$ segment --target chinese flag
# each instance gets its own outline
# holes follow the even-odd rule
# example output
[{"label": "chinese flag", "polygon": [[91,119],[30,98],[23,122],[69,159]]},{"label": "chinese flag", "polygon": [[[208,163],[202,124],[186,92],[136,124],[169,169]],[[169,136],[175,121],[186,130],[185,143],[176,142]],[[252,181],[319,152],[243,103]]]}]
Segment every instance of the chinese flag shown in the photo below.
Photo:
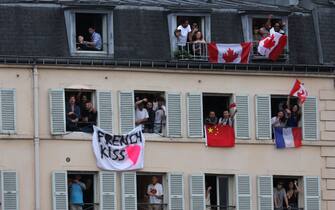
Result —
[{"label": "chinese flag", "polygon": [[235,145],[235,135],[234,128],[231,127],[226,125],[217,125],[213,126],[211,125],[207,125],[205,126],[206,130],[206,138],[207,146],[210,147],[234,147]]}]

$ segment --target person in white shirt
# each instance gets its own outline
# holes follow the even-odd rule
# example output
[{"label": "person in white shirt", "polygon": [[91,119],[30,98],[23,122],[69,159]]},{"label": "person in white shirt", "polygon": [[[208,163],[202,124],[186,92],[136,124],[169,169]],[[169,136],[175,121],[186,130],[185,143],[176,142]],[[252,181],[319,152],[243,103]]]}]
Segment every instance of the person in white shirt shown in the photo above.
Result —
[{"label": "person in white shirt", "polygon": [[141,100],[139,100],[136,102],[135,119],[135,125],[138,126],[140,125],[142,128],[143,131],[144,129],[144,125],[147,120],[148,120],[149,116],[147,111],[144,107],[144,103],[148,102],[147,101],[147,99],[145,98]]},{"label": "person in white shirt", "polygon": [[180,33],[175,33],[177,39],[177,43],[178,47],[185,47],[187,43],[188,39],[191,40],[191,36],[190,32],[192,31],[188,20],[183,20],[181,25],[178,26],[176,30],[177,31]]},{"label": "person in white shirt", "polygon": [[155,176],[153,176],[152,179],[152,183],[148,185],[147,192],[147,193],[149,197],[149,204],[150,204],[148,209],[151,210],[162,210],[163,198],[163,189],[162,184],[158,183],[158,178]]},{"label": "person in white shirt", "polygon": [[155,112],[154,129],[154,133],[159,134],[157,133],[162,133],[164,129],[166,118],[166,109],[164,105],[164,100],[163,98],[159,98],[157,108]]}]

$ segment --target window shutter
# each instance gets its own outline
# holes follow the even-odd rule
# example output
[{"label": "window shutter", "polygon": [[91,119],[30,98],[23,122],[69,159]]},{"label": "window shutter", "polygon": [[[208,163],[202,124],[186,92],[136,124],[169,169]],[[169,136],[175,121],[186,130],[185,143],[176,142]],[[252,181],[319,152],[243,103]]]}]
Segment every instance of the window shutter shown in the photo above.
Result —
[{"label": "window shutter", "polygon": [[179,93],[167,93],[167,135],[170,137],[181,137],[181,94]]},{"label": "window shutter", "polygon": [[1,89],[1,129],[2,133],[15,133],[16,129],[16,90],[14,89]]},{"label": "window shutter", "polygon": [[112,95],[111,91],[105,91],[107,92],[99,91],[97,93],[97,98],[98,104],[97,108],[98,112],[98,126],[102,129],[106,131],[111,133],[113,132],[112,128],[113,126],[112,121],[113,123],[112,116]]},{"label": "window shutter", "polygon": [[318,177],[304,177],[304,183],[305,205],[305,210],[319,210],[321,209],[320,192],[320,178]]},{"label": "window shutter", "polygon": [[258,178],[258,209],[261,210],[273,210],[273,180],[272,176],[261,176],[259,177]]},{"label": "window shutter", "polygon": [[134,99],[134,95],[133,91],[123,91],[119,92],[119,119],[121,135],[129,132],[134,128],[135,122],[135,112]]},{"label": "window shutter", "polygon": [[303,113],[302,117],[303,121],[303,139],[306,140],[317,140],[318,138],[318,124],[317,126],[318,121],[317,116],[317,98],[315,97],[307,97],[306,101],[304,102],[303,109]]},{"label": "window shutter", "polygon": [[202,103],[202,94],[200,93],[188,93],[187,99],[187,103],[188,131],[188,136],[191,137],[203,137],[203,122]]},{"label": "window shutter", "polygon": [[136,173],[134,172],[126,172],[122,173],[122,210],[137,210],[137,199],[136,180]]},{"label": "window shutter", "polygon": [[190,182],[191,202],[190,207],[191,205],[191,210],[203,210],[206,208],[205,197],[205,190],[206,192],[205,185],[205,179],[203,174],[199,174],[201,175],[191,175],[190,178]]},{"label": "window shutter", "polygon": [[3,210],[18,210],[19,208],[19,201],[18,184],[18,180],[17,173],[14,171],[3,171],[2,174],[2,199],[2,206]]},{"label": "window shutter", "polygon": [[116,174],[115,172],[111,172],[101,171],[99,175],[100,175],[100,210],[116,210],[116,194],[115,190],[116,182]]},{"label": "window shutter", "polygon": [[250,210],[251,208],[251,181],[250,176],[246,175],[238,175],[236,176],[237,180],[236,182],[237,186],[236,188],[237,192],[237,210]]},{"label": "window shutter", "polygon": [[256,135],[257,139],[271,139],[271,101],[270,96],[256,96]]},{"label": "window shutter", "polygon": [[169,210],[184,210],[184,184],[183,175],[181,174],[170,173],[168,182],[169,184]]},{"label": "window shutter", "polygon": [[51,133],[54,135],[60,134],[64,134],[66,131],[66,123],[65,114],[66,116],[65,109],[65,97],[64,90],[62,89],[50,89],[49,92],[50,113]]},{"label": "window shutter", "polygon": [[68,195],[67,176],[67,172],[65,171],[54,171],[52,175],[52,180],[53,200],[53,210],[67,210],[68,208]]},{"label": "window shutter", "polygon": [[247,96],[237,95],[235,99],[236,104],[237,106],[236,121],[235,127],[236,137],[240,139],[248,139],[250,138],[250,134],[249,123],[250,125],[249,116],[249,96]]}]

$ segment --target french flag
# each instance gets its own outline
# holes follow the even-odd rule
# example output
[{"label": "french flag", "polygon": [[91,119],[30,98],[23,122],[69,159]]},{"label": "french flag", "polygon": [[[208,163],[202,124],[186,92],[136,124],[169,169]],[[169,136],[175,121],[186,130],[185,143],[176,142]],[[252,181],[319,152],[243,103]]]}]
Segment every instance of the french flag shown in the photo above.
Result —
[{"label": "french flag", "polygon": [[252,43],[250,42],[243,43],[237,44],[221,44],[212,42],[214,43],[208,43],[208,50],[209,62],[214,63],[241,63],[245,64],[249,62],[249,58],[251,49],[252,47]]},{"label": "french flag", "polygon": [[302,144],[302,129],[300,128],[276,128],[274,129],[275,135],[275,140],[276,146],[278,149],[287,148],[296,148],[301,146]]}]

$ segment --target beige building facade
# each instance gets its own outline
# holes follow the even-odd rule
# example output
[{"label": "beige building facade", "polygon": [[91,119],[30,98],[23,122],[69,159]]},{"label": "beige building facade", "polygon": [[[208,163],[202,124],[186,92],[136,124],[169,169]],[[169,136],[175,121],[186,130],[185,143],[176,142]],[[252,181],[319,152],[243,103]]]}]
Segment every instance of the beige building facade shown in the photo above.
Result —
[{"label": "beige building facade", "polygon": [[[307,210],[335,210],[335,103],[334,76],[329,74],[320,74],[260,72],[239,73],[235,71],[216,71],[206,70],[135,68],[58,65],[1,65],[0,70],[1,106],[0,164],[1,176],[1,210],[10,210],[14,209],[29,210],[35,209],[36,190],[38,192],[41,210],[68,210],[68,198],[67,179],[74,174],[92,177],[92,209],[110,210],[114,209],[127,210],[146,208],[138,198],[145,189],[138,189],[147,184],[146,180],[153,175],[159,176],[164,188],[164,208],[169,210],[204,209],[207,182],[216,179],[217,206],[222,206],[220,193],[225,191],[227,209],[248,209],[271,210],[273,206],[273,186],[280,180],[297,180],[302,191],[299,195],[299,208]],[[127,118],[132,112],[123,104],[134,103],[134,94],[139,91],[153,91],[164,92],[167,110],[167,131],[164,135],[146,134],[145,159],[145,166],[142,170],[127,172],[106,172],[97,168],[91,142],[91,134],[79,132],[65,132],[64,109],[66,91],[82,89],[91,91],[93,104],[98,108],[98,125],[117,134],[125,132],[132,127],[132,119]],[[303,118],[301,123],[304,139],[302,148],[277,150],[272,139],[270,122],[272,103],[276,96],[287,96],[295,79],[303,81],[309,93],[309,97],[302,108]],[[232,148],[206,148],[202,130],[202,122],[207,113],[203,106],[206,95],[229,96],[231,101],[236,101],[238,111],[235,122],[236,146]],[[34,112],[34,102],[38,107],[38,113]],[[40,182],[37,190],[36,180]]]}]

